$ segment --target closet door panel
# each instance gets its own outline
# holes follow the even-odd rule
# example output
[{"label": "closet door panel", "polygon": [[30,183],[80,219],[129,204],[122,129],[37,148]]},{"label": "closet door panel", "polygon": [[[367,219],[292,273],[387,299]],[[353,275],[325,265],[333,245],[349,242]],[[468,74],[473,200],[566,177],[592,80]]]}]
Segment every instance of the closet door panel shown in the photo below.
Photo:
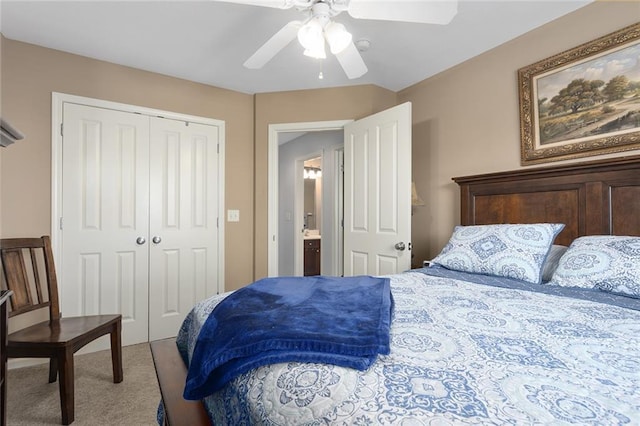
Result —
[{"label": "closet door panel", "polygon": [[150,182],[150,280],[149,285],[150,307],[150,340],[175,336],[185,316],[196,302],[215,293],[217,289],[218,248],[218,158],[217,149],[220,131],[219,127],[151,117]]},{"label": "closet door panel", "polygon": [[123,313],[123,345],[148,341],[148,244],[136,244],[137,237],[147,238],[149,215],[148,192],[149,118],[144,116],[65,102],[63,111],[64,125],[62,171],[62,211],[61,224],[62,246],[61,259],[56,259],[60,276],[61,308],[63,316]]}]

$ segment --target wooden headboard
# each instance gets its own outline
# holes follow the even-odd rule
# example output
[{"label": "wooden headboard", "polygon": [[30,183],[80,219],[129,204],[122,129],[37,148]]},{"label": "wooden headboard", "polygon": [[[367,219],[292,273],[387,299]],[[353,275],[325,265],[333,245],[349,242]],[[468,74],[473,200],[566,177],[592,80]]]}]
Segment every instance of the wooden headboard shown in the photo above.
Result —
[{"label": "wooden headboard", "polygon": [[531,223],[542,222],[565,223],[565,227],[556,240],[557,244],[569,245],[578,236],[603,234],[640,236],[640,155],[581,163],[452,178],[460,186],[461,202],[461,225],[509,223]]}]

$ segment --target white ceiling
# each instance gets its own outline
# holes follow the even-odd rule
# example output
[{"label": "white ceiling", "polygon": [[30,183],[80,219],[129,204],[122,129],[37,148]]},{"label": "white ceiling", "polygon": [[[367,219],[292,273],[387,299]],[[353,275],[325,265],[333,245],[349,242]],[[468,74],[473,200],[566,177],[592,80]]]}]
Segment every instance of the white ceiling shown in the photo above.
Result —
[{"label": "white ceiling", "polygon": [[[356,40],[365,38],[371,41],[371,48],[362,54],[369,71],[359,79],[349,80],[331,53],[324,62],[303,56],[301,47],[296,39],[260,70],[245,69],[242,64],[249,56],[288,21],[302,19],[301,13],[294,9],[284,10],[211,1],[16,1],[0,0],[0,30],[7,38],[246,93],[258,93],[364,84],[374,84],[397,92],[587,4],[593,0],[492,1],[460,0],[458,13],[450,24],[443,26],[353,19],[345,12],[333,19],[344,24]],[[317,79],[321,69],[325,79]]]}]

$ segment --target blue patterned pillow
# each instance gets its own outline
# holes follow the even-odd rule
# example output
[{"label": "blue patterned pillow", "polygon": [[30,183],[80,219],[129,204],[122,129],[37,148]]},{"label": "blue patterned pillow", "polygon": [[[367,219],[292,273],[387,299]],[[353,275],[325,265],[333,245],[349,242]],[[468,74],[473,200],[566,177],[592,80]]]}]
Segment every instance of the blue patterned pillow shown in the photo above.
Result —
[{"label": "blue patterned pillow", "polygon": [[640,298],[640,237],[602,235],[604,236],[589,236],[577,238],[561,258],[558,266],[549,284],[568,287],[596,288],[604,291],[627,295]]},{"label": "blue patterned pillow", "polygon": [[542,267],[557,234],[564,228],[564,224],[559,224],[539,223],[541,224],[515,224],[460,226],[456,226],[449,241],[442,251],[432,262],[443,266],[449,269],[467,272],[508,277],[539,284],[542,278]]}]

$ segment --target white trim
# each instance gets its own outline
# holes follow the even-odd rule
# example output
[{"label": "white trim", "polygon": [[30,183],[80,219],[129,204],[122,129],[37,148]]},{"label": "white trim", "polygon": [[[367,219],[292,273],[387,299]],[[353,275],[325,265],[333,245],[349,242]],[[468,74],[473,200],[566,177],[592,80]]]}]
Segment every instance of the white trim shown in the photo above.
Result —
[{"label": "white trim", "polygon": [[33,366],[44,364],[49,364],[49,360],[45,358],[10,358],[7,362],[7,369],[9,370],[16,369]]},{"label": "white trim", "polygon": [[353,120],[344,120],[313,122],[289,123],[273,124],[269,125],[268,150],[268,231],[267,235],[268,241],[268,271],[267,275],[271,277],[278,275],[278,243],[277,239],[278,231],[278,139],[279,133],[296,132],[308,132],[332,130],[342,130],[346,124],[353,122]]},{"label": "white trim", "polygon": [[294,274],[296,276],[304,276],[304,244],[303,246],[304,239],[303,234],[301,231],[304,226],[302,219],[304,214],[304,180],[303,176],[304,164],[305,159],[298,158],[295,163],[294,203],[293,213],[294,217]]},{"label": "white trim", "polygon": [[334,222],[336,225],[334,229],[332,252],[333,256],[333,271],[332,275],[339,276],[343,276],[343,250],[344,246],[343,241],[344,235],[344,231],[343,227],[344,219],[343,215],[344,211],[343,205],[344,201],[344,176],[343,172],[344,162],[344,146],[333,150],[335,169],[335,186],[334,190],[335,198]]},{"label": "white trim", "polygon": [[218,121],[222,123],[218,128],[220,132],[219,138],[218,157],[218,180],[219,184],[218,197],[218,271],[217,294],[225,292],[225,232],[226,217],[225,214],[225,150],[226,131],[225,122],[221,120]]},{"label": "white trim", "polygon": [[55,92],[52,93],[51,147],[52,169],[51,174],[52,178],[51,197],[51,237],[53,254],[61,253],[61,242],[59,222],[62,215],[62,143],[61,126],[63,122],[63,111],[64,103],[70,103],[164,118],[216,126],[219,130],[218,180],[219,184],[218,215],[218,275],[217,294],[224,292],[225,265],[224,234],[225,217],[224,213],[225,187],[225,122],[221,120],[132,105],[79,96]]}]

